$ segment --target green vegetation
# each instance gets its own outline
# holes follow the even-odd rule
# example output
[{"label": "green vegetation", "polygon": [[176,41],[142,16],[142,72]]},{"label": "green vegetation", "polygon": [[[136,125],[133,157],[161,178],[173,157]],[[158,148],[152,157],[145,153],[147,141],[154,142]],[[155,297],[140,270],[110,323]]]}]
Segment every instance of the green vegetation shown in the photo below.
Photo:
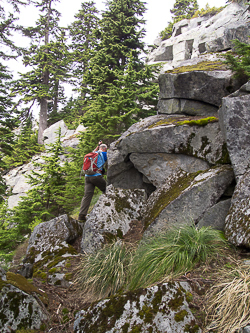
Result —
[{"label": "green vegetation", "polygon": [[250,320],[250,272],[249,265],[242,265],[232,269],[226,269],[221,272],[219,281],[208,293],[209,300],[207,310],[208,311],[206,332],[216,332],[225,333],[238,331],[248,325]]},{"label": "green vegetation", "polygon": [[177,126],[186,125],[193,126],[197,125],[195,126],[205,126],[209,123],[214,122],[218,122],[218,118],[214,117],[208,117],[206,118],[199,119],[193,120],[186,120],[178,122],[177,121]]},{"label": "green vegetation", "polygon": [[171,37],[172,33],[173,25],[178,22],[186,18],[188,19],[191,18],[198,9],[198,5],[197,0],[177,0],[175,1],[174,6],[170,11],[172,15],[172,19],[173,21],[168,22],[168,26],[162,31],[160,33],[162,40],[165,40]]},{"label": "green vegetation", "polygon": [[108,295],[116,293],[125,289],[132,290],[143,287],[147,287],[158,282],[169,279],[173,276],[179,276],[192,269],[198,264],[208,262],[218,254],[218,251],[225,249],[227,244],[221,232],[208,227],[203,227],[199,229],[192,225],[184,225],[177,228],[173,228],[140,243],[137,250],[127,246],[120,241],[106,245],[95,253],[83,256],[76,280],[78,288],[91,296],[100,297],[107,297]]},{"label": "green vegetation", "polygon": [[127,276],[132,257],[131,249],[127,248],[121,241],[106,245],[93,254],[85,255],[82,260],[77,275],[76,281],[78,288],[84,292],[85,299],[87,294],[90,296],[96,296],[97,298],[106,297],[111,294],[114,294],[126,285],[127,281]]},{"label": "green vegetation", "polygon": [[5,155],[3,159],[7,169],[21,165],[29,161],[35,155],[39,153],[44,150],[44,145],[37,145],[37,131],[32,131],[32,122],[31,118],[26,118],[28,119],[23,122],[20,133],[11,145],[11,151],[9,155]]},{"label": "green vegetation", "polygon": [[170,12],[173,14],[172,17],[172,21],[168,22],[167,26],[164,30],[160,32],[160,36],[164,41],[172,36],[173,25],[178,22],[184,19],[190,19],[192,18],[206,16],[211,15],[211,16],[215,15],[221,11],[224,7],[210,7],[208,3],[206,4],[205,8],[199,9],[198,10],[198,6],[197,1],[184,0],[176,0],[174,7]]},{"label": "green vegetation", "polygon": [[226,67],[223,61],[203,61],[193,65],[178,67],[172,70],[166,71],[166,73],[171,73],[175,74],[187,72],[200,71],[207,71],[222,70],[226,70]]},{"label": "green vegetation", "polygon": [[185,225],[170,229],[163,234],[158,235],[151,239],[146,240],[139,246],[134,258],[131,269],[132,275],[131,281],[129,285],[130,289],[135,289],[141,287],[146,287],[154,283],[161,281],[172,275],[180,275],[194,268],[196,264],[204,262],[203,263],[217,255],[218,251],[226,247],[226,242],[221,232],[207,227],[203,227],[199,229],[192,225]]},{"label": "green vegetation", "polygon": [[237,39],[233,41],[234,47],[234,53],[227,53],[225,56],[226,59],[225,62],[233,72],[234,72],[236,77],[250,78],[250,45],[242,42],[241,42]]},{"label": "green vegetation", "polygon": [[215,15],[221,11],[225,8],[224,6],[218,7],[210,7],[208,3],[207,3],[205,7],[206,8],[203,8],[199,10],[197,10],[194,14],[192,18],[206,16],[211,16]]}]

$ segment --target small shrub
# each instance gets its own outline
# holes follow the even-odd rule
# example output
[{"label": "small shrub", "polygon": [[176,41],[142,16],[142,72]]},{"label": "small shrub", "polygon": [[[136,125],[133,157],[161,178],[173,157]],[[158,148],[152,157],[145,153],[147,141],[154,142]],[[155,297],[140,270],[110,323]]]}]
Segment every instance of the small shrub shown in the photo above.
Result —
[{"label": "small shrub", "polygon": [[117,292],[119,290],[127,283],[127,273],[131,259],[131,249],[125,246],[122,242],[118,241],[111,244],[106,245],[96,253],[90,254],[83,257],[76,277],[76,284],[80,290],[84,291],[84,295],[87,294],[99,298],[106,297]]},{"label": "small shrub", "polygon": [[207,326],[205,332],[233,333],[248,325],[250,321],[250,269],[249,265],[243,265],[234,269],[228,270],[223,270],[220,275],[220,280],[210,291],[207,295],[208,297],[208,303],[207,310],[208,314],[207,319]]},{"label": "small shrub", "polygon": [[169,230],[164,234],[155,237],[146,241],[140,245],[133,260],[131,271],[132,276],[129,288],[134,289],[141,287],[146,287],[152,284],[160,281],[171,275],[180,275],[193,268],[197,263],[204,262],[216,255],[219,250],[226,247],[226,243],[221,232],[209,227],[202,227],[200,230],[193,225],[185,225],[178,228],[173,228]]},{"label": "small shrub", "polygon": [[205,8],[200,9],[196,11],[192,18],[205,16],[209,16],[209,15],[213,16],[220,12],[221,11],[225,8],[224,6],[218,7],[210,7],[209,4],[206,4]]}]

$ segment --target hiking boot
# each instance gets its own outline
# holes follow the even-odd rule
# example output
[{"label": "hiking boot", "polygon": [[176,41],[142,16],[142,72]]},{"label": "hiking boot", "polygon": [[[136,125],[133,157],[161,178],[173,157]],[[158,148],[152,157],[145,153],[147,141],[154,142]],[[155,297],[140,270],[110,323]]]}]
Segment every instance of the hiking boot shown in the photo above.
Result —
[{"label": "hiking boot", "polygon": [[81,222],[85,222],[86,220],[86,215],[79,215],[78,217],[78,221]]}]

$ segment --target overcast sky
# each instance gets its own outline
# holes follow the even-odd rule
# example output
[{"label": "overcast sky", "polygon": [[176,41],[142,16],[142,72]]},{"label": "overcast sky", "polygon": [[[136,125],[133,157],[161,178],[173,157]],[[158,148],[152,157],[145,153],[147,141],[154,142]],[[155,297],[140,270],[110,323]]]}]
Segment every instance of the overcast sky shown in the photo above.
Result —
[{"label": "overcast sky", "polygon": [[[172,9],[175,2],[175,0],[145,0],[147,11],[144,17],[146,21],[146,26],[145,26],[147,33],[144,41],[148,44],[152,44],[154,40],[157,36],[159,32],[163,30],[168,24],[171,19],[170,9]],[[81,7],[81,3],[85,1],[82,0],[61,0],[57,4],[57,10],[62,14],[61,21],[61,25],[66,26],[71,23],[74,19],[74,15],[78,12]],[[30,6],[22,9],[20,16],[20,23],[26,26],[34,25],[36,15],[33,7]],[[199,8],[205,8],[207,2],[210,7],[216,6],[217,7],[224,6],[227,0],[198,0]],[[96,0],[95,2],[98,10],[100,11],[105,9],[105,1],[101,0]]]}]

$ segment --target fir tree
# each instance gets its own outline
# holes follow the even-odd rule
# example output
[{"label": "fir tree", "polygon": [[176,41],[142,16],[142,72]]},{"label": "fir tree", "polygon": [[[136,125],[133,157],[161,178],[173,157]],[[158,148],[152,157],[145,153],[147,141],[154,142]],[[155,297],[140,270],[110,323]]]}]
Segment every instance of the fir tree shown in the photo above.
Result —
[{"label": "fir tree", "polygon": [[65,172],[64,174],[60,158],[64,151],[60,139],[60,131],[59,131],[57,141],[53,144],[50,145],[49,153],[43,156],[44,163],[33,163],[37,171],[33,171],[29,176],[28,174],[29,183],[34,187],[26,193],[26,196],[22,197],[18,205],[11,210],[7,208],[7,204],[2,204],[0,207],[0,249],[5,253],[15,248],[17,244],[23,240],[24,236],[30,233],[31,227],[38,223],[48,220],[66,212],[58,202],[58,199],[64,191],[65,185]]},{"label": "fir tree", "polygon": [[81,108],[80,114],[83,114],[84,104],[85,106],[85,100],[87,93],[87,85],[83,82],[83,77],[89,69],[89,62],[92,56],[93,51],[97,45],[97,38],[94,33],[98,25],[99,20],[98,16],[98,12],[93,1],[88,2],[81,3],[81,8],[75,16],[75,20],[69,27],[70,36],[72,41],[70,45],[70,49],[72,53],[72,75],[73,79],[72,82],[75,86],[77,90],[80,90],[81,94],[78,99],[77,106]]},{"label": "fir tree", "polygon": [[88,131],[85,135],[86,147],[93,147],[100,138],[108,143],[116,138],[133,123],[140,117],[145,117],[155,112],[155,106],[157,98],[157,84],[151,82],[155,72],[149,67],[145,65],[141,58],[141,54],[144,50],[143,38],[145,31],[142,25],[144,24],[143,15],[146,9],[143,2],[136,0],[119,0],[117,1],[107,1],[107,9],[103,14],[96,35],[99,41],[89,65],[90,70],[86,74],[84,79],[89,89],[90,99],[87,110],[83,117],[83,123],[88,127]]},{"label": "fir tree", "polygon": [[14,142],[11,146],[12,151],[9,155],[4,158],[4,161],[7,167],[8,168],[15,167],[23,164],[30,160],[32,157],[43,150],[43,146],[37,144],[37,131],[32,130],[32,120],[30,117],[22,123],[20,134],[16,138]]},{"label": "fir tree", "polygon": [[175,18],[181,19],[186,18],[191,18],[198,9],[198,7],[197,0],[176,0],[173,9],[170,10],[173,20],[175,20]]},{"label": "fir tree", "polygon": [[241,78],[246,79],[250,77],[250,45],[242,42],[241,42],[237,39],[233,41],[234,45],[234,54],[229,53],[225,55],[226,60],[225,63],[228,64],[229,68],[235,73],[235,76]]}]

